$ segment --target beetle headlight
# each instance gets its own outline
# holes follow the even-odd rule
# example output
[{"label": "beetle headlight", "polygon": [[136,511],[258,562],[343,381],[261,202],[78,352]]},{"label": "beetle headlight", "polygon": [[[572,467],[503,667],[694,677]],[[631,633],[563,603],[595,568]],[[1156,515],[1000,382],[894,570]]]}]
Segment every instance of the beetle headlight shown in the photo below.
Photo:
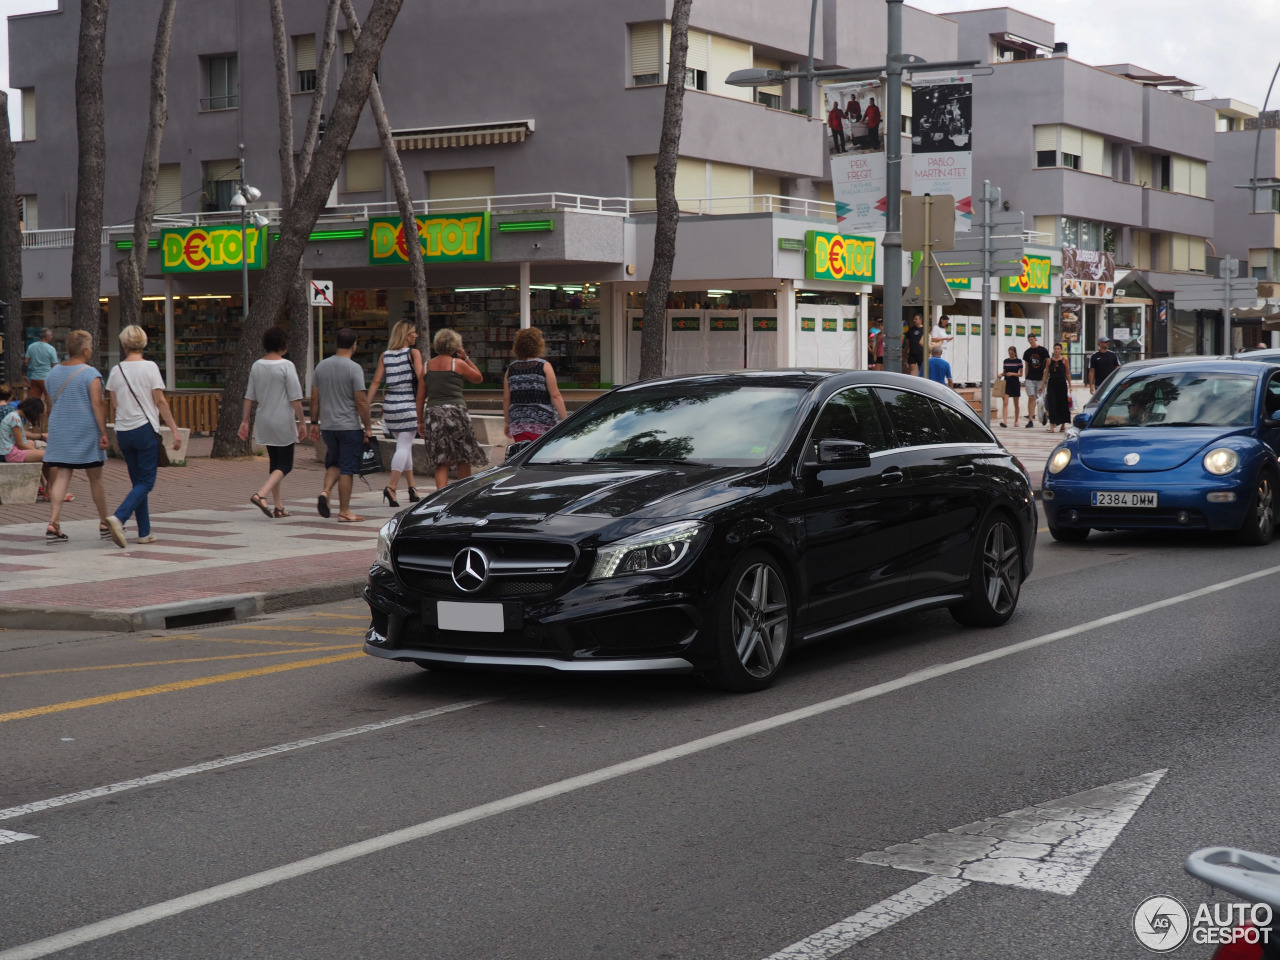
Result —
[{"label": "beetle headlight", "polygon": [[1216,448],[1205,455],[1203,459],[1203,465],[1208,472],[1217,476],[1224,476],[1235,470],[1239,463],[1239,456],[1234,450],[1227,448]]},{"label": "beetle headlight", "polygon": [[1054,452],[1049,461],[1048,466],[1048,471],[1052,474],[1058,474],[1068,466],[1072,457],[1071,450],[1064,447]]},{"label": "beetle headlight", "polygon": [[623,539],[602,547],[598,551],[590,576],[593,580],[638,573],[659,572],[676,566],[688,555],[693,546],[709,528],[708,524],[698,521],[681,521]]},{"label": "beetle headlight", "polygon": [[376,557],[376,564],[392,572],[391,557],[391,541],[399,525],[401,516],[398,514],[385,523],[379,531],[378,535]]}]

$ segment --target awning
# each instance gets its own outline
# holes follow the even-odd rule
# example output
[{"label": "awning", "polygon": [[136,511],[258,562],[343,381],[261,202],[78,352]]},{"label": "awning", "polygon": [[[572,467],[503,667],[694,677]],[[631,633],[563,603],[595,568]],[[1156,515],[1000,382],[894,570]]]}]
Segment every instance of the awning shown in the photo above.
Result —
[{"label": "awning", "polygon": [[397,149],[402,151],[523,142],[528,134],[534,131],[536,121],[532,119],[518,121],[496,122],[397,130],[392,131],[393,140]]}]

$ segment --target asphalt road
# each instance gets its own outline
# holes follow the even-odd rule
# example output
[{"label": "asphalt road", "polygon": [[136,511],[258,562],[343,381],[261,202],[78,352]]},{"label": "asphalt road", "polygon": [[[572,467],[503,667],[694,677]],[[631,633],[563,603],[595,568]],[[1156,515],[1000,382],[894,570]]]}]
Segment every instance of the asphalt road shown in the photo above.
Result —
[{"label": "asphalt road", "polygon": [[[1190,906],[1219,899],[1181,870],[1188,851],[1219,843],[1280,854],[1276,653],[1280,547],[1238,548],[1215,538],[1096,534],[1083,546],[1042,541],[1016,617],[1002,630],[963,630],[944,611],[910,616],[800,652],[776,686],[763,694],[727,697],[678,678],[557,678],[433,673],[360,655],[363,606],[349,601],[245,623],[146,635],[0,632],[0,832],[0,957],[89,958],[715,958],[761,960],[926,878],[857,858],[959,826],[1152,773],[1156,784],[1071,895],[977,881],[860,942],[843,955],[869,958],[1148,957],[1131,932],[1134,910],[1150,895],[1171,894]],[[1209,957],[1210,947],[1187,943],[1174,957]]]}]

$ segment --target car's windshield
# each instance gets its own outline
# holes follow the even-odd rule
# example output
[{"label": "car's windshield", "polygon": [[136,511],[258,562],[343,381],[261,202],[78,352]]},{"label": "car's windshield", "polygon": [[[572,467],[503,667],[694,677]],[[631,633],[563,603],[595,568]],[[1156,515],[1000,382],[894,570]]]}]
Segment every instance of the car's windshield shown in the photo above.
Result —
[{"label": "car's windshield", "polygon": [[1244,426],[1253,422],[1257,378],[1251,375],[1186,371],[1135,376],[1125,381],[1111,395],[1090,424],[1095,427]]},{"label": "car's windshield", "polygon": [[574,462],[695,462],[729,466],[752,466],[764,463],[776,450],[806,391],[802,387],[693,382],[659,384],[647,389],[619,392],[608,396],[573,418],[541,445],[529,463]]}]

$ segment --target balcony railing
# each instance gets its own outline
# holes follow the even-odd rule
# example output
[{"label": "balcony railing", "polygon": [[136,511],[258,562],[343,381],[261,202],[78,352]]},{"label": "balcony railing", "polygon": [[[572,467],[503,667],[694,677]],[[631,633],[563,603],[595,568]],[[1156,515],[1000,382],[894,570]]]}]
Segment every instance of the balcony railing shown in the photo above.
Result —
[{"label": "balcony railing", "polygon": [[[603,197],[562,193],[544,193],[415,201],[413,207],[416,215],[436,215],[457,212],[523,213],[569,211],[622,218],[653,214],[656,201],[648,198]],[[678,199],[681,211],[685,215],[739,215],[747,213],[768,213],[835,222],[835,203],[764,194],[738,196]],[[325,229],[367,221],[370,217],[399,216],[399,207],[394,201],[358,204],[343,204],[326,208],[317,221],[315,229]],[[231,211],[209,211],[157,216],[153,219],[153,228],[234,225],[240,224],[240,213]],[[23,247],[29,249],[72,247],[75,230],[67,229],[23,231]],[[131,223],[102,228],[103,245],[132,234]],[[275,203],[253,208],[269,217],[275,230],[279,228],[280,208]]]}]

